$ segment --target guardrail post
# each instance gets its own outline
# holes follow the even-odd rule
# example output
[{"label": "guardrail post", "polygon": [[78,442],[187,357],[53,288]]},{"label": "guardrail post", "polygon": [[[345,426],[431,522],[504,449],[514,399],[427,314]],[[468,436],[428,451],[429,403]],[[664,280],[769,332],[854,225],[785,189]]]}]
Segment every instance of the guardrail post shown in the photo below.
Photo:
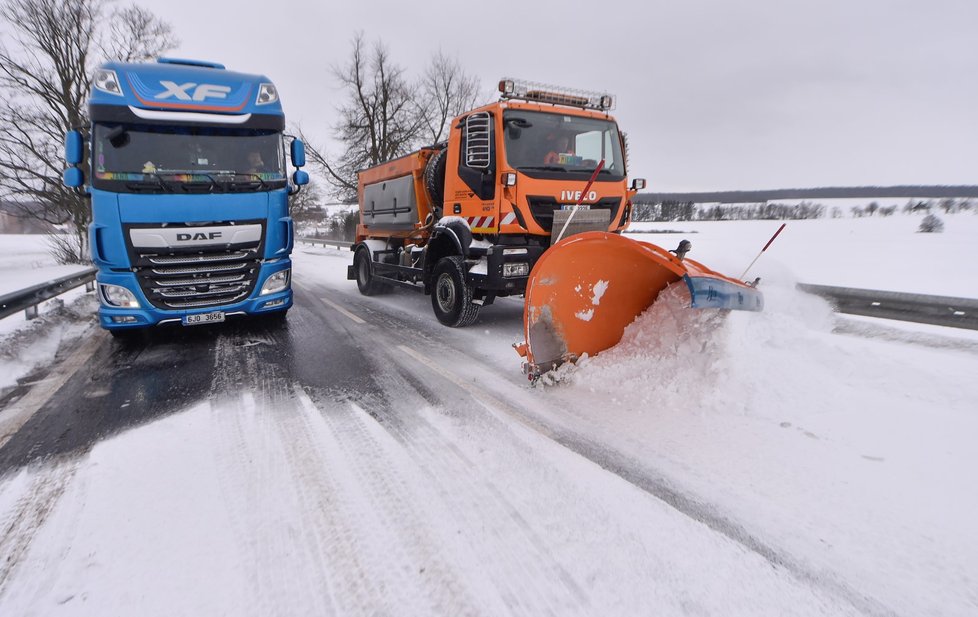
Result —
[{"label": "guardrail post", "polygon": [[95,290],[95,282],[93,281],[87,281],[85,285],[85,290],[87,293],[94,292]]},{"label": "guardrail post", "polygon": [[30,306],[25,309],[25,316],[27,320],[31,320],[38,317],[38,305],[37,304]]}]

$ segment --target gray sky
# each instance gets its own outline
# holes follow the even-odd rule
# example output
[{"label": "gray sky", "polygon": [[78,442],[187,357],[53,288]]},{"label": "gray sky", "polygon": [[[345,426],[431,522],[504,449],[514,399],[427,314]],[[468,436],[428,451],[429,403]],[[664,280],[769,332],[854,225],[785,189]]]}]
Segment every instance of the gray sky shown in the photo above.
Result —
[{"label": "gray sky", "polygon": [[601,2],[504,0],[478,5],[457,0],[329,2],[286,0],[262,4],[228,0],[147,2],[136,0],[173,25],[182,44],[169,55],[221,61],[234,70],[265,73],[279,86],[288,120],[300,122],[306,132],[329,144],[342,91],[337,89],[328,67],[346,62],[354,33],[361,29],[370,41],[383,39],[395,60],[417,76],[437,49],[457,57],[468,72],[482,80],[488,97],[500,77],[508,76],[580,88],[606,90],[618,95],[615,116],[630,140],[630,177],[645,177],[653,191],[721,190],[880,184],[976,184],[978,176],[978,0],[757,0],[746,4],[716,0]]}]

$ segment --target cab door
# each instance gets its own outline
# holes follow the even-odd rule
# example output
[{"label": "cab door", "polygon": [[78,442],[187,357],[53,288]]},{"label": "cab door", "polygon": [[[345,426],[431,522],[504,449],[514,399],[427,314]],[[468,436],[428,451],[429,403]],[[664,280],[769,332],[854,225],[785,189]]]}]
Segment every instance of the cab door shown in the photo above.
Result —
[{"label": "cab door", "polygon": [[464,217],[473,233],[496,233],[499,227],[497,200],[495,126],[491,112],[482,111],[472,113],[464,117],[456,127],[458,134],[457,160],[449,159],[448,164],[454,165],[456,170],[454,186],[447,186],[444,213],[448,216]]}]

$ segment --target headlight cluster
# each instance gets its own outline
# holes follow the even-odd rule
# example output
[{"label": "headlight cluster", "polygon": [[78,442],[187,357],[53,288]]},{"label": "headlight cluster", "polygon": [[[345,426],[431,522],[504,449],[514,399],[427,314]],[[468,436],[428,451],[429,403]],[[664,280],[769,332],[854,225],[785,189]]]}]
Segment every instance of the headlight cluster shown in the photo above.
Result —
[{"label": "headlight cluster", "polygon": [[274,273],[267,278],[261,288],[260,295],[265,295],[278,292],[288,288],[290,281],[290,275],[291,269],[286,269]]},{"label": "headlight cluster", "polygon": [[115,307],[139,308],[140,304],[134,294],[129,290],[120,286],[109,284],[100,284],[102,298],[105,304]]}]

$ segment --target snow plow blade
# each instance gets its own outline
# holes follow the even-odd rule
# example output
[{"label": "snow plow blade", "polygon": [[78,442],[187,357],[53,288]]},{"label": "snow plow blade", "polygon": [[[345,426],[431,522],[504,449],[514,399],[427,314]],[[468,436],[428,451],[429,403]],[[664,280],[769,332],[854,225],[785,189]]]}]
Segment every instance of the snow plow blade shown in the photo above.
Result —
[{"label": "snow plow blade", "polygon": [[671,284],[685,284],[690,293],[690,308],[705,308],[759,311],[763,309],[763,295],[752,286],[718,273],[689,258],[681,260],[659,246],[604,232],[586,232],[563,240],[545,252],[530,274],[525,295],[524,322],[525,343],[515,347],[525,358],[524,372],[533,379],[567,361],[575,361],[585,353],[592,356],[617,344],[627,326],[652,305],[661,291]]}]

